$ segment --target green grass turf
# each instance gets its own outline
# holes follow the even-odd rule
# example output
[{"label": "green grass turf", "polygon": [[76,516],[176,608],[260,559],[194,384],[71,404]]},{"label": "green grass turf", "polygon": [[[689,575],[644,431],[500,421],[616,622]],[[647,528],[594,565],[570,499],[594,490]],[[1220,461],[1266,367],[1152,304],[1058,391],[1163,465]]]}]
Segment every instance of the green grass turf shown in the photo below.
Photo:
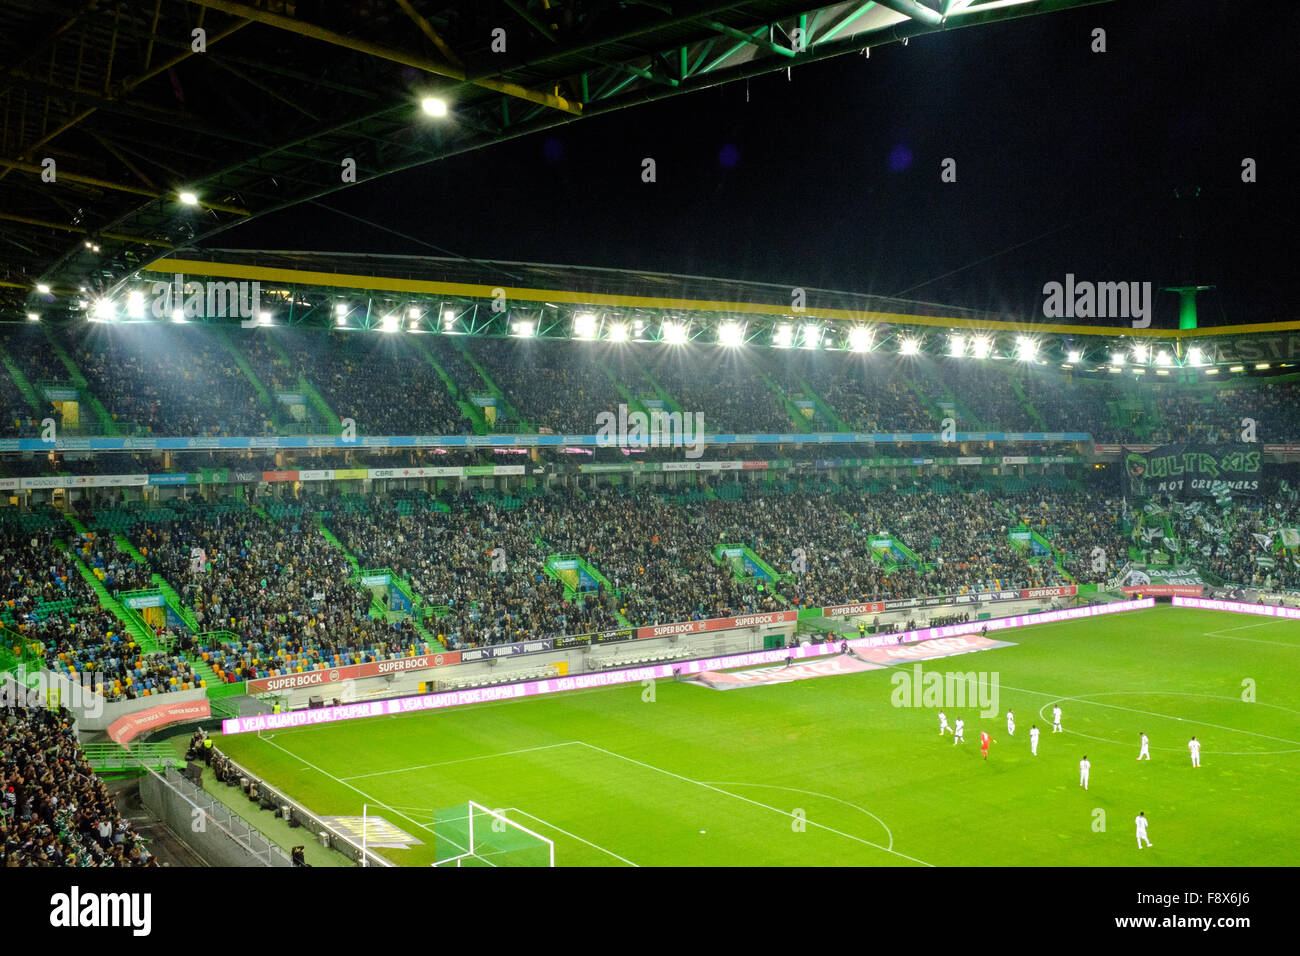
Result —
[{"label": "green grass turf", "polygon": [[[287,731],[225,738],[220,747],[318,813],[360,815],[362,802],[426,843],[410,849],[382,851],[399,864],[425,865],[458,852],[433,843],[434,812],[473,799],[555,839],[557,865],[1000,865],[1133,866],[1294,865],[1298,860],[1295,804],[1300,766],[1300,623],[1226,613],[1163,608],[1005,632],[1015,646],[926,662],[924,670],[997,673],[999,716],[982,719],[977,707],[947,708],[949,720],[965,717],[967,744],[940,737],[934,708],[892,707],[891,669],[722,692],[660,680],[650,702],[639,684]],[[1137,851],[1133,819],[1142,810],[1148,817],[1153,848]],[[1202,769],[1192,769],[1186,745],[1193,733],[1203,742]],[[1078,761],[1086,753],[1092,764],[1090,791],[1078,787]],[[1064,734],[1051,734],[1051,704],[1062,701]],[[1150,735],[1152,761],[1136,762],[1140,731]],[[981,729],[997,740],[986,763],[978,752]],[[1027,733],[1035,722],[1042,732],[1038,756],[1031,758]],[[1006,736],[1005,710],[1017,713],[1016,737]],[[1257,702],[1242,701],[1245,679],[1254,680]]]}]

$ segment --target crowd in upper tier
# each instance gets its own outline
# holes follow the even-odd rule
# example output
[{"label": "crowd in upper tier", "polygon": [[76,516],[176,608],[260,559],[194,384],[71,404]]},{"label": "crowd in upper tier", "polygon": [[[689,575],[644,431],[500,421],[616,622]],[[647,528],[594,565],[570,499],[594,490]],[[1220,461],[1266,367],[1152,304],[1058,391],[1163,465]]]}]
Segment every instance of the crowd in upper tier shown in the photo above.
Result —
[{"label": "crowd in upper tier", "polygon": [[[540,430],[561,434],[595,434],[599,415],[618,409],[680,411],[702,415],[706,432],[761,433],[849,430],[877,433],[940,433],[949,417],[959,431],[1088,433],[1102,442],[1237,441],[1248,418],[1261,442],[1300,440],[1300,387],[1285,378],[1227,378],[1196,385],[1143,376],[1084,373],[1005,360],[787,350],[732,349],[697,343],[682,347],[532,339],[367,334],[358,331],[89,323],[55,328],[11,326],[0,329],[0,347],[13,363],[0,374],[0,437],[34,436],[41,420],[52,416],[65,434],[104,432],[164,436],[253,436],[337,430],[336,419],[352,418],[360,435],[405,434],[427,435]],[[44,388],[77,390],[77,408],[53,405]]]}]

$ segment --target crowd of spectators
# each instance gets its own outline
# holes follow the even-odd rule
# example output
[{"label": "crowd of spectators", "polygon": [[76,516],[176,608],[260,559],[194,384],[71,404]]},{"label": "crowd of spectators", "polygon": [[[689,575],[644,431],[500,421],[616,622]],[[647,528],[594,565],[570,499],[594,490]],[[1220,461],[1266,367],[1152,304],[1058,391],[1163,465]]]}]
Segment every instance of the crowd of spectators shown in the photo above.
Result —
[{"label": "crowd of spectators", "polygon": [[1261,442],[1288,442],[1300,435],[1300,386],[1293,382],[1278,382],[1263,380],[1249,385],[1221,386],[1209,391],[1188,391],[1173,385],[1154,386],[1151,396],[1161,423],[1152,432],[1152,440],[1163,442],[1238,442],[1242,440],[1243,420],[1249,419],[1255,423],[1255,438]]},{"label": "crowd of spectators", "polygon": [[[5,527],[0,533],[0,611],[6,619],[7,637],[38,649],[48,668],[78,680],[112,701],[188,689],[198,684],[190,664],[163,651],[144,653],[119,619],[104,607],[65,552],[55,546],[68,532],[62,529],[23,531]],[[147,573],[124,555],[92,538],[63,543],[79,551],[83,559],[113,594],[149,585]]]},{"label": "crowd of spectators", "polygon": [[[521,509],[507,513],[492,503],[463,496],[450,502],[451,511],[436,511],[428,495],[382,498],[371,496],[350,510],[337,498],[320,503],[321,509],[330,511],[329,526],[365,567],[388,567],[409,583],[430,608],[446,608],[435,627],[451,649],[528,639],[609,630],[618,625],[608,606],[609,595],[601,592],[568,599],[563,583],[545,574],[545,562],[554,534],[557,504],[533,497]],[[492,552],[499,548],[505,553],[505,571],[493,571]],[[536,539],[546,533],[545,544]]]},{"label": "crowd of spectators", "polygon": [[103,867],[158,865],[147,845],[117,808],[103,782],[93,772],[78,743],[69,712],[60,708],[11,708],[0,709],[0,865],[7,867],[32,866]]},{"label": "crowd of spectators", "polygon": [[405,336],[373,336],[344,331],[276,330],[276,343],[290,359],[288,366],[267,343],[252,339],[254,357],[270,380],[266,387],[297,393],[300,374],[315,386],[336,416],[355,420],[359,435],[411,434],[436,435],[468,433],[469,424],[436,369]]},{"label": "crowd of spectators", "polygon": [[203,328],[161,325],[111,327],[105,324],[93,324],[87,328],[60,327],[59,332],[68,351],[91,384],[91,390],[112,417],[127,432],[132,425],[155,436],[253,436],[271,433],[270,412],[261,404],[249,380],[220,342]]},{"label": "crowd of spectators", "polygon": [[[405,655],[417,639],[410,621],[390,624],[369,616],[371,595],[355,585],[345,555],[320,534],[314,524],[298,515],[276,521],[244,508],[210,508],[201,502],[173,506],[174,517],[151,523],[142,516],[128,534],[152,568],[179,592],[183,603],[193,609],[200,632],[223,631],[233,635],[225,641],[199,648],[220,678],[230,682],[330,664],[347,654],[351,664]],[[195,548],[202,552],[202,571],[195,571]]]},{"label": "crowd of spectators", "polygon": [[[559,434],[596,434],[598,413],[616,410],[625,400],[599,363],[618,360],[619,350],[595,343],[510,339],[501,340],[471,339],[465,343],[475,361],[482,366],[523,421]],[[501,406],[498,416],[507,411]]]},{"label": "crowd of spectators", "polygon": [[[453,608],[438,626],[456,642],[468,644],[599,630],[614,624],[603,611],[614,607],[633,626],[738,614],[782,607],[781,598],[796,606],[819,606],[935,594],[955,594],[1068,584],[1051,556],[1036,561],[1008,538],[1017,516],[988,493],[868,493],[850,488],[819,495],[750,489],[738,495],[703,495],[688,504],[670,502],[657,495],[606,488],[584,494],[558,493],[528,497],[513,511],[467,497],[444,503],[445,512],[423,493],[398,498],[354,497],[350,505],[336,499],[328,504],[330,527],[365,566],[388,567],[409,581],[427,603]],[[580,620],[562,600],[562,588],[543,573],[546,554],[578,555],[609,582],[610,592],[598,590],[585,601]],[[912,548],[917,559],[872,558],[867,538],[887,531]],[[747,547],[762,562],[737,575],[720,545]],[[1101,500],[1094,515],[1079,495],[1078,521],[1104,525]],[[507,570],[493,573],[491,556],[498,547],[506,553]],[[790,574],[798,550],[803,552],[807,569]],[[478,618],[465,612],[478,602]],[[593,605],[604,620],[590,619]]]},{"label": "crowd of spectators", "polygon": [[686,350],[659,350],[648,367],[655,380],[672,396],[686,414],[702,413],[705,433],[786,433],[795,431],[796,427],[779,390],[767,384],[761,358],[733,348],[698,345]]},{"label": "crowd of spectators", "polygon": [[[1242,418],[1255,419],[1261,442],[1290,441],[1300,435],[1300,384],[1265,379],[1235,380],[1209,390],[1170,380],[1089,374],[1009,360],[791,349],[733,349],[696,342],[684,350],[642,344],[466,337],[455,345],[443,336],[376,335],[344,330],[270,329],[230,330],[231,342],[269,392],[274,406],[268,410],[226,345],[201,326],[93,324],[55,331],[88,381],[91,392],[125,431],[136,429],[159,436],[263,435],[295,424],[273,394],[302,392],[304,378],[339,417],[355,419],[362,434],[468,434],[472,423],[457,404],[490,391],[475,365],[483,368],[506,398],[496,409],[495,431],[514,432],[522,423],[558,434],[592,434],[599,415],[629,401],[664,401],[704,416],[706,432],[786,433],[802,426],[830,430],[837,418],[852,430],[881,433],[935,432],[949,415],[962,430],[1088,432],[1100,442],[1232,441],[1240,436]],[[69,383],[73,377],[46,342],[44,329],[15,325],[0,328],[0,343],[29,382]],[[42,397],[34,410],[8,374],[0,374],[0,434],[31,437],[53,409]],[[305,400],[303,430],[322,427],[320,410]],[[788,403],[815,399],[808,416]]]},{"label": "crowd of spectators", "polygon": [[[235,502],[171,501],[167,509],[131,511],[127,534],[148,564],[141,567],[102,538],[72,536],[65,528],[0,531],[0,597],[9,630],[40,649],[51,667],[85,679],[111,699],[162,693],[198,685],[186,651],[202,654],[223,681],[427,653],[444,645],[452,649],[795,607],[812,607],[950,594],[962,595],[1108,581],[1128,558],[1136,515],[1110,494],[1058,485],[992,491],[977,487],[867,487],[808,478],[766,482],[704,482],[685,489],[631,489],[625,486],[520,491],[518,498],[475,492],[306,495],[297,501],[267,500],[266,514]],[[1271,497],[1219,506],[1170,506],[1169,516],[1184,553],[1201,555],[1207,571],[1236,584],[1300,583],[1289,554],[1276,561],[1263,537],[1300,524],[1300,505]],[[161,574],[192,610],[202,638],[175,628],[157,635],[171,651],[144,654],[116,616],[103,608],[58,543],[61,535],[112,592],[149,586],[149,571]],[[316,525],[320,519],[365,568],[390,568],[433,614],[423,633],[404,615],[373,616],[375,596],[359,583],[345,555]],[[580,575],[565,582],[545,562],[551,554],[579,556]],[[872,549],[871,539],[891,538],[891,546]],[[1014,540],[1025,528],[1036,533],[1034,540]]]}]

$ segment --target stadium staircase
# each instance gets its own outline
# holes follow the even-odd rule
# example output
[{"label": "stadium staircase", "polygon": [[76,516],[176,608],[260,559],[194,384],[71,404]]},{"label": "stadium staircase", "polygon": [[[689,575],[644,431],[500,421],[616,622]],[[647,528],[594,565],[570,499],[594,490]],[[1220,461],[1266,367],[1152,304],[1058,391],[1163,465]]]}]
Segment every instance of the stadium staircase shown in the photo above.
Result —
[{"label": "stadium staircase", "polygon": [[298,386],[308,403],[329,428],[336,432],[342,432],[342,423],[340,418],[328,404],[323,396],[304,374],[299,375]]},{"label": "stadium staircase", "polygon": [[236,365],[246,376],[273,423],[278,426],[284,425],[283,416],[280,412],[279,403],[274,400],[263,382],[249,364],[243,354],[230,339],[227,330],[213,323],[209,329],[216,339],[232,356]]},{"label": "stadium staircase", "polygon": [[107,588],[84,562],[76,552],[69,549],[61,542],[55,542],[55,546],[65,551],[73,562],[81,576],[97,595],[101,607],[107,610],[120,620],[142,653],[154,653],[160,650],[154,636],[139,620],[138,615],[133,616],[109,593]]},{"label": "stadium staircase", "polygon": [[70,380],[78,390],[80,396],[90,407],[101,427],[103,434],[108,437],[115,437],[121,435],[121,428],[93,393],[86,378],[55,336],[51,328],[46,326],[44,330],[52,352],[69,372]]},{"label": "stadium staircase", "polygon": [[1040,431],[1047,431],[1046,424],[1038,411],[1029,399],[1024,391],[1022,383],[1016,377],[1011,377],[1009,381],[1013,391],[1016,395],[1028,413],[1031,419],[1036,425]]},{"label": "stadium staircase", "polygon": [[519,432],[536,432],[536,427],[524,422],[518,411],[510,402],[504,392],[475,358],[467,346],[459,336],[453,336],[453,347],[457,348],[467,363],[475,370],[482,380],[489,394],[497,400],[501,408],[506,412],[507,420],[517,423]]},{"label": "stadium staircase", "polygon": [[33,412],[40,412],[42,408],[42,402],[33,387],[5,350],[0,349],[0,359],[23,397],[31,407]]},{"label": "stadium staircase", "polygon": [[130,542],[123,534],[118,533],[113,536],[116,544],[119,550],[127,554],[135,563],[143,565],[147,564],[146,560],[143,555]]},{"label": "stadium staircase", "polygon": [[782,387],[765,372],[761,369],[757,369],[760,377],[771,391],[778,396],[787,415],[796,431],[800,433],[812,433],[813,425],[802,413]]},{"label": "stadium staircase", "polygon": [[[867,536],[868,542],[878,540],[882,538],[889,538],[889,548],[871,548],[871,556],[877,562],[884,565],[886,574],[892,574],[905,563],[909,564],[918,571],[927,571],[929,566],[921,560],[919,554],[886,530]],[[897,560],[902,554],[902,562]]]},{"label": "stadium staircase", "polygon": [[[714,561],[721,566],[729,566],[736,581],[744,583],[758,580],[758,576],[750,573],[746,565],[746,560],[756,569],[760,570],[768,579],[767,585],[772,595],[780,603],[786,605],[792,603],[775,588],[783,581],[789,579],[791,575],[783,575],[774,569],[746,545],[739,543],[723,544],[716,546],[712,555]],[[738,548],[742,552],[740,556],[723,555],[724,551]]]},{"label": "stadium staircase", "polygon": [[[585,573],[599,587],[603,587],[615,600],[609,607],[621,627],[630,627],[631,623],[625,618],[618,605],[618,600],[621,596],[621,590],[615,589],[600,571],[584,559],[576,554],[563,554],[553,553],[547,555],[543,563],[543,573],[563,586],[565,599],[570,602],[585,601],[587,597],[598,592],[590,589],[583,590],[579,587],[581,574]],[[574,561],[577,567],[570,569],[557,569],[554,564],[561,561]],[[547,547],[545,542],[536,535],[534,541],[545,551]]]},{"label": "stadium staircase", "polygon": [[598,366],[622,398],[627,407],[629,413],[640,412],[648,416],[651,410],[641,399],[633,395],[630,391],[617,377],[613,371],[602,361],[597,360]]},{"label": "stadium staircase", "polygon": [[920,571],[926,570],[925,564],[920,558],[918,554],[906,544],[897,538],[892,538],[893,546],[903,554],[909,564]]},{"label": "stadium staircase", "polygon": [[[425,627],[424,620],[436,614],[436,609],[426,607],[421,597],[416,594],[408,582],[398,576],[390,569],[362,570],[358,560],[325,525],[321,516],[317,515],[315,519],[316,526],[326,541],[341,552],[353,570],[354,580],[359,588],[363,577],[373,574],[388,574],[390,585],[396,587],[411,603],[413,610],[409,617],[417,631],[426,643],[445,645],[445,641],[441,641]],[[386,603],[372,592],[370,615],[388,622],[392,613]]]},{"label": "stadium staircase", "polygon": [[805,396],[814,403],[815,410],[832,425],[833,429],[838,432],[848,432],[852,430],[838,415],[835,411],[810,385],[802,376],[797,376],[797,381]]},{"label": "stadium staircase", "polygon": [[670,412],[683,413],[683,408],[654,377],[647,367],[642,366],[643,375],[653,390],[656,396]]},{"label": "stadium staircase", "polygon": [[[155,572],[151,574],[152,587],[136,593],[141,594],[161,594],[165,604],[184,624],[192,634],[198,634],[200,629],[193,611],[183,603],[179,595],[165,580],[161,575]],[[221,682],[213,670],[198,654],[176,654],[188,662],[200,680],[205,681],[208,687],[218,686]],[[118,549],[129,556],[137,564],[147,567],[146,559],[126,537],[120,533],[113,536]],[[156,636],[141,614],[123,601],[121,605],[123,613],[128,619],[146,632],[156,645]]]},{"label": "stadium staircase", "polygon": [[489,428],[481,409],[465,398],[460,387],[441,366],[431,350],[425,343],[422,336],[415,336],[415,348],[431,366],[444,384],[453,400],[471,425],[472,429],[476,435],[489,434]]}]

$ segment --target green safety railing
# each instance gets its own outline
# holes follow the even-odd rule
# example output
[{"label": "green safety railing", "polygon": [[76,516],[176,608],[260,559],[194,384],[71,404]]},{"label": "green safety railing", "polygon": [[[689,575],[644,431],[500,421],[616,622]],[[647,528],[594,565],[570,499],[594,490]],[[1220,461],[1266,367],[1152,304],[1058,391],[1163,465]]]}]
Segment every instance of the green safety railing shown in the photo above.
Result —
[{"label": "green safety railing", "polygon": [[138,742],[127,748],[115,742],[82,744],[82,749],[90,766],[96,773],[115,772],[143,772],[147,769],[161,770],[167,767],[180,767],[184,762],[172,747],[161,743]]}]

